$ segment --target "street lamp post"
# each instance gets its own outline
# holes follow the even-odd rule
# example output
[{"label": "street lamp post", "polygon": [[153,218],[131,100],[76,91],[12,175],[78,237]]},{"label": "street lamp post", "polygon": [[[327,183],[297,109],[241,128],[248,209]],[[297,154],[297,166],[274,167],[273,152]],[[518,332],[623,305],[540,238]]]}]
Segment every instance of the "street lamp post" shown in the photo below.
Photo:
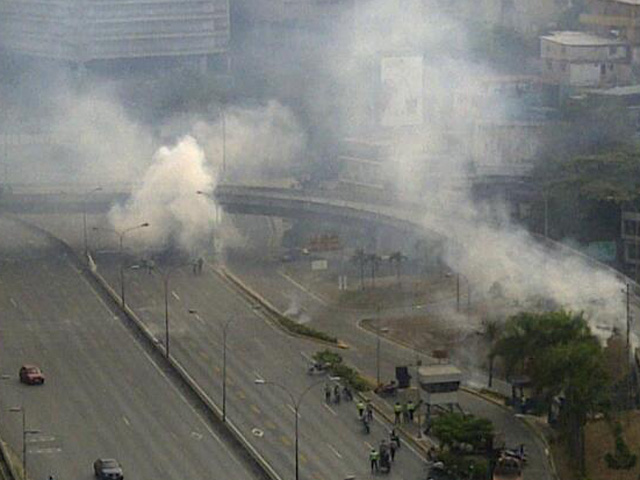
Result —
[{"label": "street lamp post", "polygon": [[165,357],[169,359],[170,351],[170,339],[169,306],[169,278],[171,274],[175,272],[178,269],[186,265],[178,265],[165,271],[163,275],[164,298],[165,320]]},{"label": "street lamp post", "polygon": [[[226,362],[227,354],[226,356],[227,348],[227,338],[228,328],[233,321],[233,318],[229,318],[228,320],[221,325],[222,329],[223,351],[223,364],[222,387],[222,418],[223,422],[226,422],[226,401],[227,367],[226,369],[227,361]],[[193,315],[198,315],[198,312],[195,310],[189,310],[188,312]]]},{"label": "street lamp post", "polygon": [[461,275],[465,278],[467,285],[467,312],[470,313],[471,303],[471,285],[469,279],[465,276],[459,273],[456,273],[456,311],[460,313],[460,296],[461,292],[460,283],[460,279]]},{"label": "street lamp post", "polygon": [[23,474],[25,479],[29,478],[28,477],[27,472],[27,435],[40,433],[40,431],[35,429],[26,429],[26,410],[24,406],[20,407],[13,407],[8,410],[11,412],[18,413],[22,413],[22,460]]},{"label": "street lamp post", "polygon": [[[299,480],[299,411],[301,403],[305,396],[310,391],[316,386],[324,382],[324,380],[322,380],[315,382],[306,388],[297,398],[292,394],[290,390],[283,385],[279,383],[262,379],[255,379],[254,383],[258,385],[271,385],[279,388],[285,392],[290,398],[294,410],[295,422],[295,480]],[[330,380],[336,381],[341,379],[338,377],[330,377]]]},{"label": "street lamp post", "polygon": [[131,227],[121,231],[113,229],[107,229],[98,227],[94,227],[94,230],[98,231],[102,230],[111,232],[116,234],[119,238],[119,255],[121,260],[120,263],[120,268],[121,304],[122,309],[125,309],[126,304],[125,295],[124,270],[124,261],[123,252],[124,238],[126,234],[132,231],[147,227],[151,224],[147,222]]},{"label": "street lamp post", "polygon": [[84,193],[82,202],[83,206],[83,237],[84,253],[86,258],[88,253],[88,249],[87,226],[87,200],[88,196],[94,193],[102,190],[102,187],[97,187]]}]

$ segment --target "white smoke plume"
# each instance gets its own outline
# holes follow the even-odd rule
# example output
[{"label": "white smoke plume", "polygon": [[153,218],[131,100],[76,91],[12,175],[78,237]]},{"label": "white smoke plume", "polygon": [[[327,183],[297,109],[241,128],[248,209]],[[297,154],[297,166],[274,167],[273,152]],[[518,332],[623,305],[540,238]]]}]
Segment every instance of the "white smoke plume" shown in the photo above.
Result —
[{"label": "white smoke plume", "polygon": [[215,206],[210,198],[216,183],[215,177],[206,164],[204,152],[193,137],[185,136],[173,146],[160,148],[153,158],[153,162],[142,178],[139,187],[135,190],[125,205],[115,205],[108,216],[115,230],[119,232],[148,222],[148,227],[139,230],[127,238],[127,244],[154,250],[177,247],[188,253],[195,253],[209,245],[215,222]]},{"label": "white smoke plume", "polygon": [[[290,176],[295,165],[299,164],[306,141],[305,134],[292,111],[277,101],[270,101],[263,105],[247,107],[229,106],[218,112],[216,121],[197,121],[192,128],[193,135],[203,146],[208,158],[212,160],[218,172],[224,170],[225,180],[259,181]],[[224,140],[223,137],[223,118],[224,114]]]}]

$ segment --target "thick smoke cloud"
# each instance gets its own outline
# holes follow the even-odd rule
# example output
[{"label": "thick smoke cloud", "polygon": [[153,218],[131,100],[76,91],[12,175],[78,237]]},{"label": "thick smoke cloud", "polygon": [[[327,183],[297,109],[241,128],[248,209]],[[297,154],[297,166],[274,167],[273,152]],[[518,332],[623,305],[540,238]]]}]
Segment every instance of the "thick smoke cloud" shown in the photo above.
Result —
[{"label": "thick smoke cloud", "polygon": [[224,170],[225,180],[232,181],[236,180],[249,181],[267,181],[271,178],[290,178],[302,161],[302,156],[306,143],[306,136],[293,112],[279,102],[272,100],[263,105],[247,106],[229,106],[224,109],[224,141],[223,137],[223,120],[221,112],[214,121],[195,121],[191,132],[204,147],[207,157],[218,171]]},{"label": "thick smoke cloud", "polygon": [[215,177],[206,163],[203,150],[193,137],[186,136],[173,146],[160,148],[154,156],[152,164],[142,178],[140,184],[125,205],[115,206],[110,213],[110,220],[115,229],[120,232],[144,223],[149,223],[149,227],[142,229],[128,239],[128,243],[149,249],[179,248],[186,252],[193,254],[209,245],[215,221],[215,207],[209,198],[215,186]]}]

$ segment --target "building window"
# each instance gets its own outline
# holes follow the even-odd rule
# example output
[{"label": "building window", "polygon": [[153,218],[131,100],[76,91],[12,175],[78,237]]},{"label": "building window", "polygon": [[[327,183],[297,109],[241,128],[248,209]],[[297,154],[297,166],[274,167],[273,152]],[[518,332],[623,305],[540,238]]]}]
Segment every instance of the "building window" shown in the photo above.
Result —
[{"label": "building window", "polygon": [[624,234],[628,236],[635,236],[636,222],[637,221],[631,220],[625,220],[624,223]]},{"label": "building window", "polygon": [[634,261],[638,259],[636,244],[627,244],[627,260],[632,261]]},{"label": "building window", "polygon": [[600,73],[601,75],[605,75],[606,73],[606,64],[601,64],[600,67]]}]

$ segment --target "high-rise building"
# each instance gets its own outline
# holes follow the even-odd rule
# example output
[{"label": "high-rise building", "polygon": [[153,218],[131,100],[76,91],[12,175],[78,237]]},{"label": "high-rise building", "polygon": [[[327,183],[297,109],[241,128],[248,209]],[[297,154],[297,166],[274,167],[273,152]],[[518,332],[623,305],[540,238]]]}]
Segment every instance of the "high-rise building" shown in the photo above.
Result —
[{"label": "high-rise building", "polygon": [[81,65],[94,61],[157,57],[182,57],[187,56],[205,58],[209,56],[223,54],[227,51],[230,35],[229,0],[47,0],[0,0],[0,42],[6,50],[25,55],[72,62]]}]

